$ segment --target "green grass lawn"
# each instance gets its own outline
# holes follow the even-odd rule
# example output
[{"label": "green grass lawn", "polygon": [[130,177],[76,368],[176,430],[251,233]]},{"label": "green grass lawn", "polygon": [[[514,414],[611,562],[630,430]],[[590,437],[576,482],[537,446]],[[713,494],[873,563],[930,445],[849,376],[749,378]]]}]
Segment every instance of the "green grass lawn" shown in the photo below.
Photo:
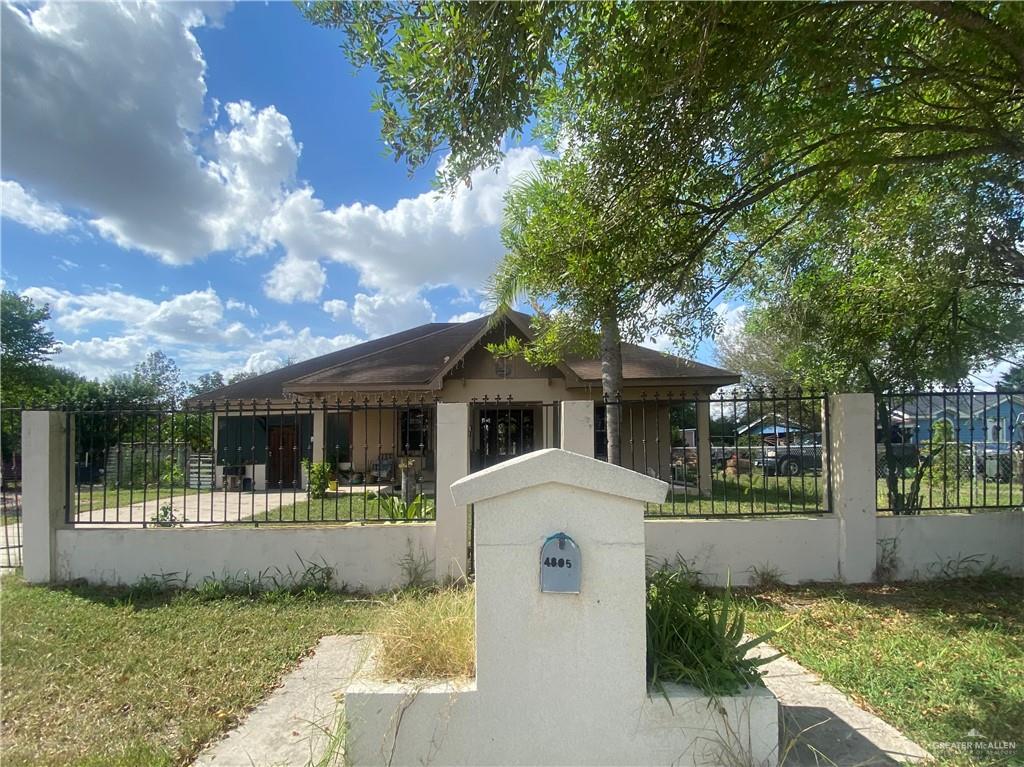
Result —
[{"label": "green grass lawn", "polygon": [[758,473],[727,476],[721,472],[716,472],[712,480],[712,491],[709,497],[700,497],[676,491],[662,504],[647,504],[647,516],[743,515],[773,513],[821,513],[825,489],[820,475],[807,474],[795,477],[766,475]]},{"label": "green grass lawn", "polygon": [[[1012,485],[1008,482],[997,482],[981,478],[960,478],[959,483],[952,481],[945,486],[941,484],[931,485],[923,480],[918,494],[924,507],[936,507],[932,509],[926,509],[922,513],[943,513],[944,508],[951,511],[961,509],[982,510],[998,508],[1011,508],[1024,506],[1024,478],[1015,477]],[[880,511],[889,508],[887,483],[883,478],[877,481],[877,505]],[[910,492],[912,481],[900,479],[899,492]]]},{"label": "green grass lawn", "polygon": [[[285,504],[275,509],[258,513],[253,517],[254,521],[271,523],[278,522],[305,522],[321,524],[330,523],[408,521],[390,505],[388,500],[381,501],[374,496],[370,496],[359,493],[328,493],[327,498],[303,500],[293,504]],[[433,503],[432,499],[425,519],[433,519]]]},{"label": "green grass lawn", "polygon": [[[771,514],[776,513],[811,514],[820,513],[825,505],[826,489],[822,476],[809,473],[793,477],[769,475],[759,473],[728,476],[721,472],[714,472],[710,497],[703,497],[674,491],[664,504],[648,504],[647,516],[703,516]],[[975,511],[1020,507],[1024,504],[1024,480],[1010,483],[966,478],[958,486],[952,484],[943,496],[943,489],[922,482],[919,493],[927,506],[938,507],[921,512],[927,514],[943,513],[969,509]],[[877,507],[884,511],[889,504],[885,479],[878,479],[876,485]],[[909,491],[909,480],[904,483]]]},{"label": "green grass lawn", "polygon": [[[379,604],[335,594],[267,594],[256,597],[232,596],[217,592],[160,592],[151,588],[31,587],[8,575],[0,583],[4,765],[186,765],[204,744],[238,720],[325,634],[362,632],[380,612]],[[992,741],[1021,741],[1024,726],[1024,579],[990,576],[984,578],[877,586],[808,586],[739,593],[737,601],[745,608],[748,631],[756,633],[790,623],[771,642],[937,755],[939,764],[972,767],[1022,763],[1024,746],[1014,754],[974,751],[968,754],[937,750],[936,743],[971,741],[966,733],[973,728]]]},{"label": "green grass lawn", "polygon": [[[747,600],[747,627],[752,634],[793,622],[771,642],[932,752],[942,765],[1024,765],[1024,579],[995,576],[963,580],[871,586],[813,586],[778,589]],[[1017,741],[1017,752],[986,752],[956,753],[935,744],[971,741],[967,733],[974,728],[988,741]]]},{"label": "green grass lawn", "polygon": [[200,594],[83,587],[44,588],[27,586],[15,576],[5,576],[0,585],[4,765],[147,766],[186,765],[206,742],[228,727],[269,692],[279,679],[326,634],[362,632],[373,609],[367,604],[339,594],[270,594],[254,598],[221,595],[206,599]]}]

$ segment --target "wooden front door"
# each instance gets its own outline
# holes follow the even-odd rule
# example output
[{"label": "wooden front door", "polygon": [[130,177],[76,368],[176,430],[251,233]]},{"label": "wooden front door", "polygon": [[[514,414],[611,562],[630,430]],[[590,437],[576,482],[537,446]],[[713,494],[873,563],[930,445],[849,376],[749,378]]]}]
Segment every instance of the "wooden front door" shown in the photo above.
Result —
[{"label": "wooden front door", "polygon": [[287,488],[297,486],[299,455],[298,457],[296,427],[292,425],[271,425],[268,431],[268,448],[267,483],[268,487]]}]

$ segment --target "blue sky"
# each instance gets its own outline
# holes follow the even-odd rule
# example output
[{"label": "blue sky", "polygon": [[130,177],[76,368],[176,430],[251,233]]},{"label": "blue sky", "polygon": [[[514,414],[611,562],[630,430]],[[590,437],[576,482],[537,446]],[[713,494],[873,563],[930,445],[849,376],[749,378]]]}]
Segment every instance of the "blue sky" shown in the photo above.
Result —
[{"label": "blue sky", "polygon": [[[209,370],[267,370],[290,357],[298,360],[425,322],[475,317],[486,309],[482,287],[502,252],[499,237],[502,195],[512,179],[530,169],[541,153],[532,145],[512,147],[500,167],[478,172],[472,187],[448,196],[432,192],[433,166],[412,174],[385,153],[372,105],[373,72],[355,72],[338,48],[342,35],[310,26],[290,3],[230,5],[121,7],[104,4],[2,6],[2,276],[5,286],[51,305],[53,329],[64,347],[56,362],[95,378],[129,368],[154,348],[169,352],[190,377]],[[704,343],[697,357],[713,363],[713,347]],[[723,317],[735,323],[739,308],[722,305]]]}]

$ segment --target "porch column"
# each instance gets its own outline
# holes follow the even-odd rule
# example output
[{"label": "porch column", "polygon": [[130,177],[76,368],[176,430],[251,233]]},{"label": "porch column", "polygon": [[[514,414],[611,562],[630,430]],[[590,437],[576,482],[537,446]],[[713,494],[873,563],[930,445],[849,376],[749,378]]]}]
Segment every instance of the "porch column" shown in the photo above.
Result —
[{"label": "porch column", "polygon": [[469,474],[470,457],[469,442],[469,403],[438,403],[436,416],[437,432],[435,564],[435,577],[439,582],[464,578],[467,571],[468,528],[468,506],[455,504],[450,488],[453,483]]},{"label": "porch column", "polygon": [[829,402],[830,422],[828,448],[828,472],[826,480],[832,482],[832,510],[839,522],[838,568],[841,580],[852,584],[873,581],[877,557],[877,531],[875,445],[875,414],[873,394],[842,394],[831,396]]},{"label": "porch column", "polygon": [[700,496],[710,496],[712,491],[712,456],[710,432],[710,399],[698,399],[696,403],[696,410],[697,426],[696,441],[698,469],[698,491]]},{"label": "porch column", "polygon": [[313,411],[313,430],[312,463],[319,463],[324,461],[325,427],[325,415],[322,407],[317,406]]},{"label": "porch column", "polygon": [[73,415],[52,411],[27,411],[22,414],[23,520],[23,550],[24,578],[31,583],[47,583],[57,580],[56,565],[57,561],[56,530],[65,526],[66,503],[69,489],[74,487],[73,432]]},{"label": "porch column", "polygon": [[591,400],[579,400],[575,401],[564,401],[560,404],[562,409],[560,426],[561,430],[560,445],[561,449],[593,458],[595,453],[594,446],[594,431],[595,427],[594,414],[595,403]]}]

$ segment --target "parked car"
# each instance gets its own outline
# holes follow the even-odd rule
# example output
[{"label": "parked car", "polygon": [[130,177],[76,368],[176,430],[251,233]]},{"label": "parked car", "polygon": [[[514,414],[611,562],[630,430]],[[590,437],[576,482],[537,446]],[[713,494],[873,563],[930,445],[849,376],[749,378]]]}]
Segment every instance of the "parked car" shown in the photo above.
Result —
[{"label": "parked car", "polygon": [[823,453],[820,433],[807,434],[798,442],[765,447],[761,453],[754,452],[754,464],[769,475],[788,476],[798,476],[805,473],[815,473],[821,470]]}]

